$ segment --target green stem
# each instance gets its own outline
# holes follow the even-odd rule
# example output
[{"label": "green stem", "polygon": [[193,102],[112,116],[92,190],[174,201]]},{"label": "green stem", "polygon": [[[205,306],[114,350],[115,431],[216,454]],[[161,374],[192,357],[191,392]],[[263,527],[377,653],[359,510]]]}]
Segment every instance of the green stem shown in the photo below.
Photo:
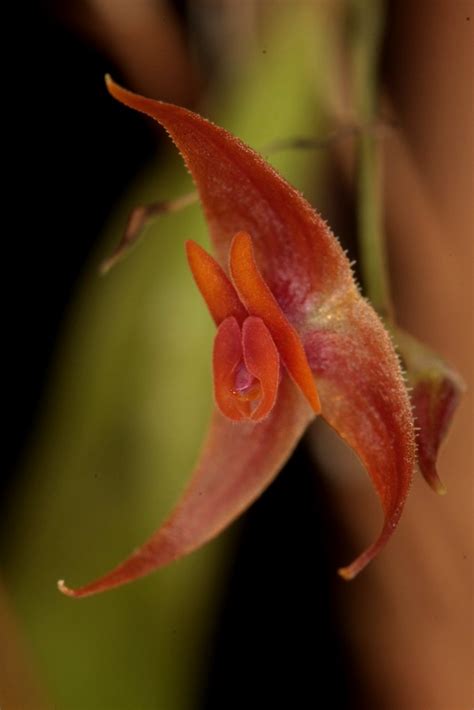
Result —
[{"label": "green stem", "polygon": [[[362,130],[358,139],[357,160],[357,216],[359,240],[361,253],[361,266],[363,283],[368,297],[379,314],[389,323],[393,321],[393,308],[391,299],[382,214],[381,173],[376,131]],[[383,35],[384,13],[383,0],[352,0],[352,63],[354,94],[354,103],[359,123],[363,125],[371,125],[376,118],[377,104],[377,68],[380,44]]]}]

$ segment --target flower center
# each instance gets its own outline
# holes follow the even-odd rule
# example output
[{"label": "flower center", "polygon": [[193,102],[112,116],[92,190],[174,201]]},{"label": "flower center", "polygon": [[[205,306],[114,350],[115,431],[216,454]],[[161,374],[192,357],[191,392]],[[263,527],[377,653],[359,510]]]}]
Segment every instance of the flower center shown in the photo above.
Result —
[{"label": "flower center", "polygon": [[232,392],[239,400],[246,401],[253,401],[261,396],[261,389],[259,381],[248,371],[243,360],[238,365],[234,373],[234,386]]},{"label": "flower center", "polygon": [[275,405],[280,379],[280,360],[295,383],[306,397],[316,414],[320,412],[320,404],[315,383],[300,336],[288,320],[256,265],[250,235],[240,231],[232,241],[229,257],[230,279],[213,257],[193,242],[187,242],[186,248],[190,268],[218,328],[214,344],[213,361],[215,401],[222,414],[235,421],[250,420],[258,423],[267,417]]},{"label": "flower center", "polygon": [[271,411],[276,400],[280,377],[280,361],[278,352],[271,336],[262,319],[252,316],[245,318],[241,327],[235,317],[231,316],[222,321],[218,328],[214,344],[213,361],[215,401],[221,412],[227,417],[236,421],[250,420],[256,422],[263,420]]}]

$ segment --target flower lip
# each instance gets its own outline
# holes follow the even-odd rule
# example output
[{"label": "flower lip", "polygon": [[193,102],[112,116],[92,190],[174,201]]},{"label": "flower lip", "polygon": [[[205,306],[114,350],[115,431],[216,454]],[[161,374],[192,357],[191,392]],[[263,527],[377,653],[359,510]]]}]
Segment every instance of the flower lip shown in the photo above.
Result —
[{"label": "flower lip", "polygon": [[258,397],[259,392],[255,389],[258,382],[254,376],[247,370],[243,361],[238,365],[234,375],[234,381],[233,394],[245,400],[252,400]]},{"label": "flower lip", "polygon": [[[245,368],[251,376],[256,377],[257,387],[250,386],[245,393],[245,397],[250,403],[251,414],[250,418],[254,421],[260,421],[267,417],[275,406],[280,382],[280,356],[275,343],[266,325],[262,319],[250,315],[244,322],[242,329],[242,345]],[[256,393],[258,399],[254,398]]]},{"label": "flower lip", "polygon": [[185,245],[188,263],[196,283],[208,307],[210,314],[218,327],[224,319],[233,315],[241,326],[248,314],[229,278],[217,261],[200,246],[192,240],[188,240]]},{"label": "flower lip", "polygon": [[254,422],[261,421],[269,415],[276,402],[280,380],[280,360],[278,351],[265,325],[261,319],[250,316],[245,320],[241,329],[235,317],[230,316],[219,325],[214,342],[213,363],[215,400],[218,407],[225,416],[235,421],[250,420]]}]

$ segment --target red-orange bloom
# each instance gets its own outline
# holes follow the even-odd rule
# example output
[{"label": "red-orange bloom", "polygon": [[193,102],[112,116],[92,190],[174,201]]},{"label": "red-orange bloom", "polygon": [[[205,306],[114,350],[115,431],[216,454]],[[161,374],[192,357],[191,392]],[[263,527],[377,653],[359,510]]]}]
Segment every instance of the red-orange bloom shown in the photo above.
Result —
[{"label": "red-orange bloom", "polygon": [[188,486],[173,512],[155,534],[119,566],[101,579],[73,591],[60,582],[60,590],[74,597],[86,596],[134,580],[194,550],[219,533],[256,499],[275,477],[313,417],[319,412],[356,452],[369,473],[383,506],[385,521],[378,539],[350,565],[338,571],[346,580],[354,577],[383,547],[397,525],[410,484],[415,459],[414,430],[410,404],[396,354],[381,321],[356,288],[348,260],[327,225],[302,196],[253,151],[228,133],[186,109],[134,95],[107,79],[108,90],[117,100],[156,119],[168,132],[181,153],[195,181],[207,217],[217,261],[192,241],[187,244],[188,260],[195,279],[216,324],[213,363],[216,406],[202,454]]},{"label": "red-orange bloom", "polygon": [[291,326],[260,273],[254,259],[251,238],[242,231],[234,237],[230,250],[229,268],[232,283],[217,262],[194,242],[188,242],[187,249],[189,263],[197,284],[218,327],[215,343],[213,361],[216,404],[224,415],[237,421],[248,419],[257,422],[265,418],[272,410],[276,400],[280,373],[280,356],[290,376],[307,399],[315,414],[319,414],[321,409],[315,382],[301,341],[295,329]]}]

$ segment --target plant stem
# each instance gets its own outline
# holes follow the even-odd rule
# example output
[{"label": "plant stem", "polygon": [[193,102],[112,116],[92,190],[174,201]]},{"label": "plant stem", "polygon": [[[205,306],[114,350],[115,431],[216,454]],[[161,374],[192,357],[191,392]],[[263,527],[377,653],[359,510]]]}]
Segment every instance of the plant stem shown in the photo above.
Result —
[{"label": "plant stem", "polygon": [[[382,213],[382,201],[380,180],[381,175],[377,136],[374,131],[361,131],[358,141],[357,156],[357,218],[361,260],[362,280],[368,297],[381,317],[389,324],[393,321],[393,308],[391,299]],[[354,97],[354,103],[360,125],[372,124],[376,118],[377,104],[377,67],[380,45],[383,34],[384,18],[383,0],[352,0],[352,62]]]}]

